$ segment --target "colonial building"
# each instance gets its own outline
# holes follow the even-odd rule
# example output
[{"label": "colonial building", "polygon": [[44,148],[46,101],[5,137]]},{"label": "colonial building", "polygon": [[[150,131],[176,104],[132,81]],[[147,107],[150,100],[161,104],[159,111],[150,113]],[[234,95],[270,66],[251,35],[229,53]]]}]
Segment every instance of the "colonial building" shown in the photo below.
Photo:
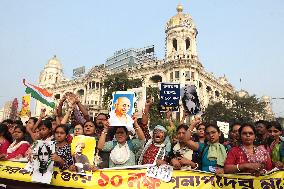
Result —
[{"label": "colonial building", "polygon": [[[56,56],[50,59],[43,70],[40,75],[39,85],[52,91],[55,99],[60,99],[63,94],[70,91],[76,94],[80,97],[82,102],[88,109],[91,116],[96,116],[102,109],[102,97],[104,93],[102,86],[103,80],[109,75],[118,72],[127,71],[132,78],[143,78],[143,86],[158,86],[158,83],[165,82],[180,83],[182,87],[187,84],[195,84],[199,95],[202,106],[206,107],[210,101],[218,101],[223,100],[224,94],[236,92],[234,88],[225,77],[216,77],[211,73],[206,72],[202,64],[199,60],[197,50],[197,39],[198,31],[192,18],[189,14],[183,13],[183,6],[177,5],[177,14],[168,20],[165,29],[165,57],[161,61],[154,58],[144,59],[141,61],[130,61],[136,59],[132,56],[125,61],[118,61],[115,57],[120,54],[126,56],[126,52],[133,54],[134,50],[125,50],[115,54],[113,57],[108,58],[105,65],[95,66],[82,76],[71,80],[66,79],[63,75],[61,63]],[[37,103],[36,108],[36,115],[38,115],[43,104]],[[119,66],[114,66],[116,64]]]}]

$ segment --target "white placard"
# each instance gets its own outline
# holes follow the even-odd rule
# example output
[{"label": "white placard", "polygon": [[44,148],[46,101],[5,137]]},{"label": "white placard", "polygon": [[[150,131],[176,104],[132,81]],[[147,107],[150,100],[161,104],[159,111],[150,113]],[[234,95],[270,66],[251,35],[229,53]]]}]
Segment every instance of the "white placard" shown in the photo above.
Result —
[{"label": "white placard", "polygon": [[223,122],[217,121],[217,125],[222,133],[223,133],[225,138],[228,138],[229,132],[229,123],[225,122]]},{"label": "white placard", "polygon": [[135,112],[137,112],[137,114],[138,118],[142,118],[143,113],[146,101],[146,87],[139,87],[141,88],[136,88],[128,89],[128,91],[131,91],[135,93],[136,102],[134,104]]},{"label": "white placard", "polygon": [[153,178],[159,179],[165,182],[170,182],[172,177],[173,169],[173,167],[169,165],[162,165],[160,166],[151,166],[147,168],[147,171],[146,176]]},{"label": "white placard", "polygon": [[54,162],[52,161],[51,160],[51,155],[55,153],[55,145],[54,141],[45,141],[39,140],[35,142],[35,143],[32,150],[32,161],[31,163],[33,172],[32,177],[32,182],[36,182],[41,183],[50,184],[52,178],[53,170],[53,166]]}]

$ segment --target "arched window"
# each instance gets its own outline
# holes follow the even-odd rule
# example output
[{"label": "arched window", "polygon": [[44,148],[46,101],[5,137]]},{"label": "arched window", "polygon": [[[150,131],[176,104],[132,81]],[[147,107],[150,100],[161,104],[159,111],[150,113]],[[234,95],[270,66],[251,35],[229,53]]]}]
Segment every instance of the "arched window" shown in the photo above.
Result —
[{"label": "arched window", "polygon": [[190,46],[190,39],[188,37],[185,41],[186,45],[186,50],[188,50]]},{"label": "arched window", "polygon": [[174,38],[172,42],[173,43],[173,47],[177,52],[177,40]]}]

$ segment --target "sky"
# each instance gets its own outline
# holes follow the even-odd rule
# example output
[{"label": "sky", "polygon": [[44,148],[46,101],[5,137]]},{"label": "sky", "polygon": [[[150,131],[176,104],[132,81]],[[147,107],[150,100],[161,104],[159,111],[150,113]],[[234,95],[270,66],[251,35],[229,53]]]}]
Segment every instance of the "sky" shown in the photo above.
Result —
[{"label": "sky", "polygon": [[[71,78],[73,69],[84,65],[88,69],[96,65],[103,64],[108,57],[112,56],[116,50],[131,48],[140,48],[150,45],[155,45],[156,56],[160,59],[164,58],[165,50],[165,23],[176,14],[176,7],[180,2],[184,7],[184,11],[192,16],[198,30],[197,45],[199,60],[208,72],[213,72],[216,77],[225,75],[237,90],[243,89],[260,97],[264,95],[268,95],[273,98],[284,98],[283,76],[284,66],[284,55],[283,51],[284,37],[284,0],[278,0],[178,0],[119,0],[106,0],[102,1],[86,0],[77,1],[73,0],[27,0],[23,1],[9,0],[0,0],[0,63],[1,67],[0,82],[0,108],[7,101],[25,94],[22,82],[23,77],[33,84],[38,83],[39,73],[43,70],[44,66],[53,55],[57,55],[63,67],[65,76]],[[284,100],[274,99],[271,104],[276,115],[284,117]]]}]

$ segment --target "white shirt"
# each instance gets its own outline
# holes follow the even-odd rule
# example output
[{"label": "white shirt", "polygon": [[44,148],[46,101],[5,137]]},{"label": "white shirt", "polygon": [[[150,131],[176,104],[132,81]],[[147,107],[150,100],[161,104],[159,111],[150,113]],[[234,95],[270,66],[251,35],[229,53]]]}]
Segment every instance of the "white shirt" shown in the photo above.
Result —
[{"label": "white shirt", "polygon": [[126,115],[126,121],[127,119],[126,123],[122,122],[117,116],[115,112],[115,110],[112,110],[109,115],[110,115],[110,119],[109,120],[110,126],[124,126],[129,130],[127,131],[132,131],[130,132],[135,133],[135,131],[133,127],[134,122],[132,118],[127,114]]}]

